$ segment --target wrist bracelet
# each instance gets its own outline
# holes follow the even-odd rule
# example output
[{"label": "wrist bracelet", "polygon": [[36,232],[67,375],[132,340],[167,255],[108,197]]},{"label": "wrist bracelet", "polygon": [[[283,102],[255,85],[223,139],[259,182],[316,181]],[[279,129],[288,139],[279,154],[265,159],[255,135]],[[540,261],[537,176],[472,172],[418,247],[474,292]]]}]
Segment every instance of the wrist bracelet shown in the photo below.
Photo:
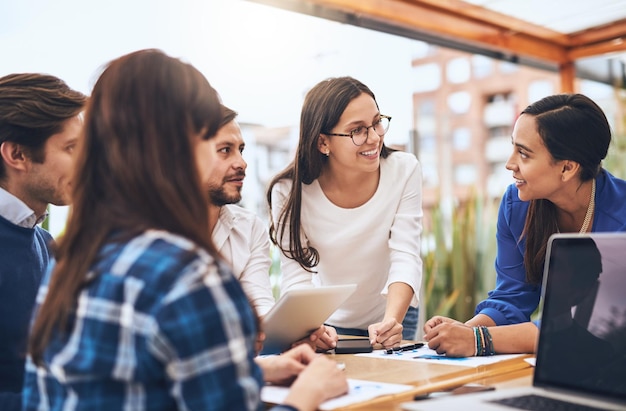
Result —
[{"label": "wrist bracelet", "polygon": [[479,328],[477,327],[473,327],[474,335],[475,351],[474,356],[478,356],[482,355],[482,343]]},{"label": "wrist bracelet", "polygon": [[486,356],[491,356],[496,354],[493,346],[493,342],[492,337],[487,327],[485,326],[479,326],[483,339],[483,345],[484,349],[481,355]]}]

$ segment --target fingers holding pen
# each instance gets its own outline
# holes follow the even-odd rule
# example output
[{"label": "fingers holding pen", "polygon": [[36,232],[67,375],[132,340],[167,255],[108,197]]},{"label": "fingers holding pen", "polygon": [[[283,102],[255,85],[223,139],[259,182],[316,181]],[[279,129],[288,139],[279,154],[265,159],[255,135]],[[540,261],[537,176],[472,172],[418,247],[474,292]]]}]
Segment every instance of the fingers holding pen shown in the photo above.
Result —
[{"label": "fingers holding pen", "polygon": [[402,340],[402,335],[403,325],[393,318],[387,318],[381,322],[373,324],[368,327],[369,338],[372,345],[378,343],[383,345],[383,347],[387,348],[399,345]]}]

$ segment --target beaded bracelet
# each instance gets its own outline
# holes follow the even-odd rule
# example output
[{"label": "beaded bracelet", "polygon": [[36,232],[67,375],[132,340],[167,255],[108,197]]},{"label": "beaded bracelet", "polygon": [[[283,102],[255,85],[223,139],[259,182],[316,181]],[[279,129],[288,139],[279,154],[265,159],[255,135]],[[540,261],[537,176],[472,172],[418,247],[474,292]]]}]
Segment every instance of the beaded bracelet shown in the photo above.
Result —
[{"label": "beaded bracelet", "polygon": [[478,327],[472,327],[473,329],[474,335],[474,339],[475,351],[474,356],[478,356],[482,355],[482,339],[481,334]]},{"label": "beaded bracelet", "polygon": [[485,326],[479,326],[479,329],[482,336],[483,344],[483,349],[480,355],[486,356],[490,356],[495,355],[495,350],[494,350],[492,337],[487,327]]},{"label": "beaded bracelet", "polygon": [[483,344],[483,350],[482,355],[485,356],[489,355],[488,349],[488,345],[487,336],[485,335],[485,331],[486,327],[482,326],[479,326],[480,331],[481,333]]}]

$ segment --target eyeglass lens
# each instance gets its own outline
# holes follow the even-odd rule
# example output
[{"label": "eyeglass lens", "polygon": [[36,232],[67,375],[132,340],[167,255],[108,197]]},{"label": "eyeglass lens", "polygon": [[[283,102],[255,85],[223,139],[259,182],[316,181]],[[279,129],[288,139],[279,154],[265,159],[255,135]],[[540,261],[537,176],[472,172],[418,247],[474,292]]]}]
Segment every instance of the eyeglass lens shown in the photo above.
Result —
[{"label": "eyeglass lens", "polygon": [[375,123],[368,127],[360,127],[351,133],[352,139],[355,145],[359,146],[364,144],[368,137],[369,133],[369,129],[372,128],[376,134],[381,137],[385,134],[389,127],[390,122],[388,118],[382,117]]}]

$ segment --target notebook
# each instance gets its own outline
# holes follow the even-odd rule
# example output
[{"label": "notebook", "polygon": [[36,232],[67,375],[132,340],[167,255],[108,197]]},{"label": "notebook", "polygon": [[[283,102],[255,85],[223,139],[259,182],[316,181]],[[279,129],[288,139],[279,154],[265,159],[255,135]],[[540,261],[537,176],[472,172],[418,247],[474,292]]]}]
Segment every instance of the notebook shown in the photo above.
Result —
[{"label": "notebook", "polygon": [[323,286],[295,289],[289,290],[283,294],[272,309],[267,313],[262,322],[262,328],[266,336],[261,354],[274,354],[282,352],[291,347],[293,343],[307,336],[322,325],[338,307],[352,295],[357,288],[357,284],[347,284],[345,285]]},{"label": "notebook", "polygon": [[626,410],[626,233],[594,233],[586,235],[570,234],[555,234],[550,239],[547,250],[542,293],[542,317],[532,387],[498,390],[484,393],[448,396],[402,404],[402,410],[451,410],[512,411],[516,409],[535,410],[561,409],[553,404],[514,406],[518,402],[559,401],[570,403],[573,409]]}]

